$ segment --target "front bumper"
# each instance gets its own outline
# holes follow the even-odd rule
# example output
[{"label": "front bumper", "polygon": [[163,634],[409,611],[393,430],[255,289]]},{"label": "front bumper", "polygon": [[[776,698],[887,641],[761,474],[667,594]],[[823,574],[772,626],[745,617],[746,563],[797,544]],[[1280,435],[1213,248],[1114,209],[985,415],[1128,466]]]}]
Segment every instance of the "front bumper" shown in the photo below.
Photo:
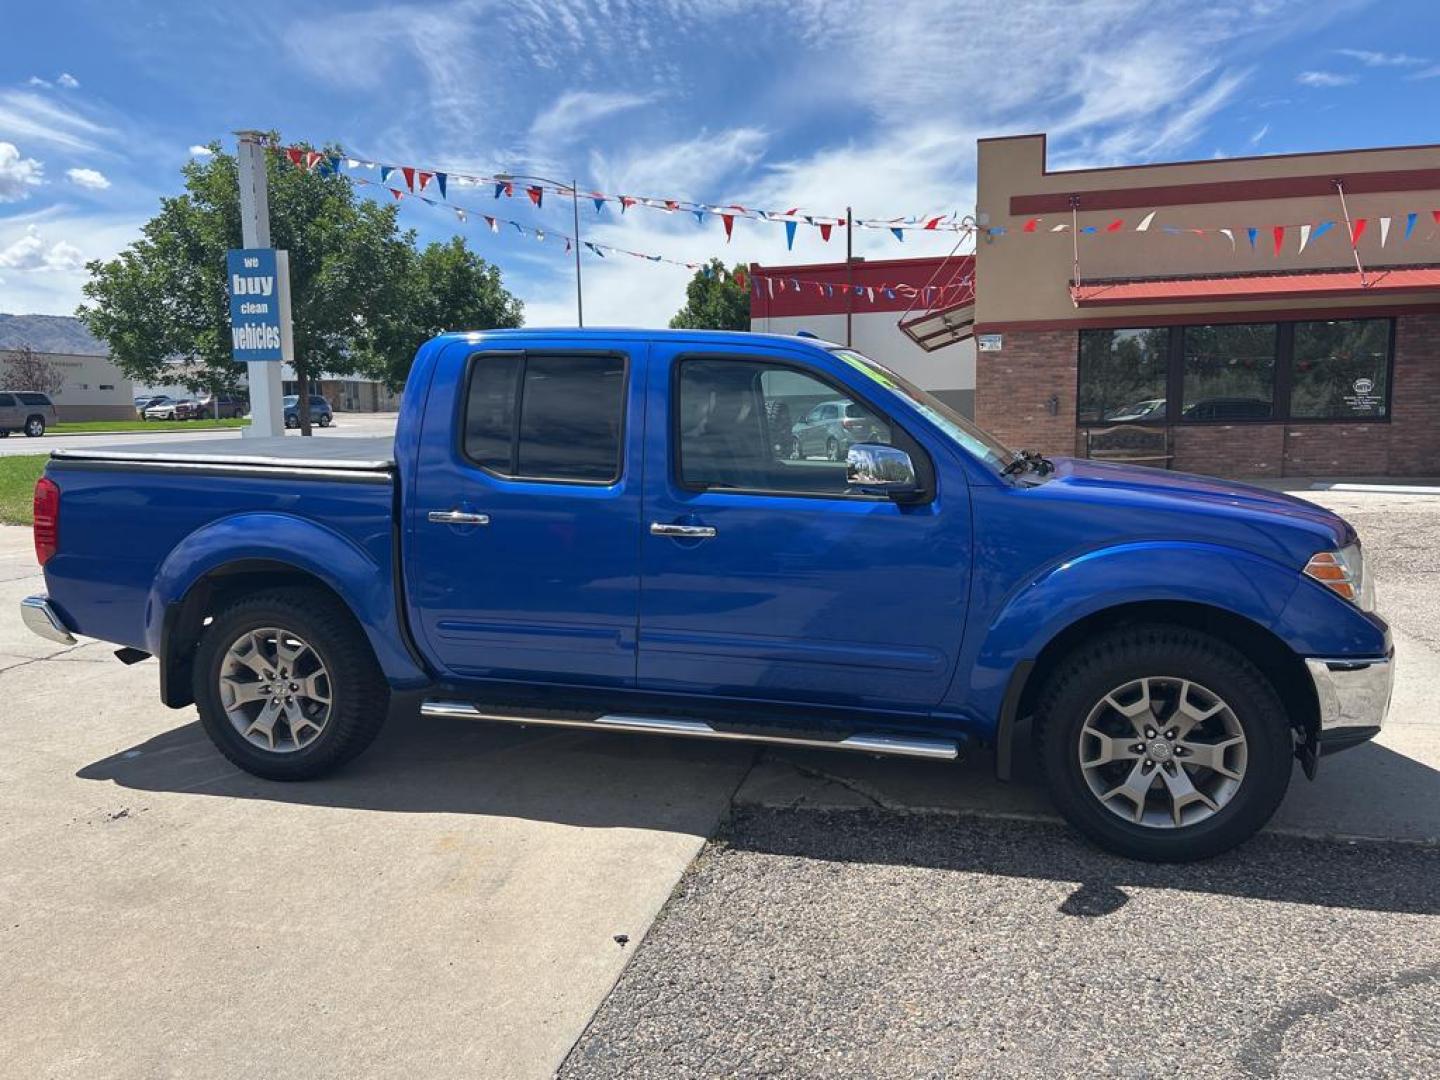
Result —
[{"label": "front bumper", "polygon": [[24,598],[20,603],[22,622],[35,634],[50,641],[74,646],[77,642],[45,595],[37,595]]},{"label": "front bumper", "polygon": [[1366,659],[1346,658],[1306,658],[1305,663],[1313,682],[1319,707],[1318,751],[1322,755],[1358,745],[1378,734],[1388,712],[1393,688],[1394,667],[1393,653],[1383,658]]}]

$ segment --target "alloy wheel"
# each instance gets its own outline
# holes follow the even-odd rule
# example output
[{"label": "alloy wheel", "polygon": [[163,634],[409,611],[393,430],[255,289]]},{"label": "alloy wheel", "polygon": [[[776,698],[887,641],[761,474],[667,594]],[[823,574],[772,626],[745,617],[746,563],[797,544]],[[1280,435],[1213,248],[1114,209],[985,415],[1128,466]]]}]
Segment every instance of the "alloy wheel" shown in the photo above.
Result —
[{"label": "alloy wheel", "polygon": [[323,733],[332,709],[332,689],[329,673],[319,653],[303,639],[284,628],[269,627],[250,630],[240,636],[227,651],[220,666],[219,685],[221,703],[235,730],[256,748],[276,753],[292,753],[307,748]]}]

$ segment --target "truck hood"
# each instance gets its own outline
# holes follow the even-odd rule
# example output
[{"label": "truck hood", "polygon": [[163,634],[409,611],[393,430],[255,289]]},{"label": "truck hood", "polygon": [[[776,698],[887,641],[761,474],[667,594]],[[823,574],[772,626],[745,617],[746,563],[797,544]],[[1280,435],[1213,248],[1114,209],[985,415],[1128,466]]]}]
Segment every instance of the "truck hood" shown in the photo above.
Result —
[{"label": "truck hood", "polygon": [[[1356,539],[1354,530],[1343,518],[1309,501],[1253,485],[1161,469],[1081,459],[1055,459],[1055,471],[1046,487],[1054,486],[1084,501],[1108,504],[1120,516],[1145,518],[1147,509],[1170,522],[1166,532],[1172,532],[1177,521],[1173,512],[1180,511],[1196,520],[1197,530],[1208,538],[1217,522],[1229,521],[1231,539],[1241,541],[1243,546],[1272,549],[1276,533],[1287,534],[1284,546],[1298,552],[1342,547]],[[1243,542],[1246,536],[1267,532],[1272,535],[1259,544]]]}]

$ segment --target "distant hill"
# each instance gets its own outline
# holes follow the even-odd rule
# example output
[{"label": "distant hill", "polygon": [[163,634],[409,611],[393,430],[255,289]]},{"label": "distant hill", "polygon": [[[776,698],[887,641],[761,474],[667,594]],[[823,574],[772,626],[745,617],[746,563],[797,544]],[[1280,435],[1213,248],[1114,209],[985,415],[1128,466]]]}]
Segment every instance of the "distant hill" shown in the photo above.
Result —
[{"label": "distant hill", "polygon": [[33,315],[13,315],[0,313],[0,350],[12,349],[27,344],[37,352],[79,355],[108,356],[109,351],[105,344],[91,335],[76,317],[68,316]]}]

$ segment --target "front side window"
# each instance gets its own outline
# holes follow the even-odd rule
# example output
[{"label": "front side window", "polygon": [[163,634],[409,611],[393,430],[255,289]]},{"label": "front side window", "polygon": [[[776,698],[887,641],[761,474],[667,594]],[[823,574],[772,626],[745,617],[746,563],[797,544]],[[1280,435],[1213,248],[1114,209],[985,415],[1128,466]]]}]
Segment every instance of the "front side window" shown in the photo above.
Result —
[{"label": "front side window", "polygon": [[1081,423],[1164,420],[1169,344],[1168,328],[1143,329],[1081,330],[1078,369],[1078,418]]},{"label": "front side window", "polygon": [[[738,360],[696,359],[681,360],[677,382],[677,409],[679,476],[683,486],[699,489],[731,489],[774,493],[843,496],[849,493],[845,467],[850,446],[861,443],[892,444],[892,427],[870,409],[814,376],[783,365]],[[913,458],[919,451],[900,441]]]},{"label": "front side window", "polygon": [[1337,419],[1375,419],[1387,416],[1388,384],[1391,321],[1385,319],[1305,322],[1295,323],[1290,406],[1291,415],[1298,418]]},{"label": "front side window", "polygon": [[469,459],[497,474],[517,478],[609,483],[620,476],[625,376],[625,358],[613,355],[572,355],[509,354],[477,357],[471,366],[463,431],[463,449]]},{"label": "front side window", "polygon": [[1277,339],[1276,324],[1192,325],[1183,329],[1182,419],[1197,421],[1257,420],[1273,418]]}]

